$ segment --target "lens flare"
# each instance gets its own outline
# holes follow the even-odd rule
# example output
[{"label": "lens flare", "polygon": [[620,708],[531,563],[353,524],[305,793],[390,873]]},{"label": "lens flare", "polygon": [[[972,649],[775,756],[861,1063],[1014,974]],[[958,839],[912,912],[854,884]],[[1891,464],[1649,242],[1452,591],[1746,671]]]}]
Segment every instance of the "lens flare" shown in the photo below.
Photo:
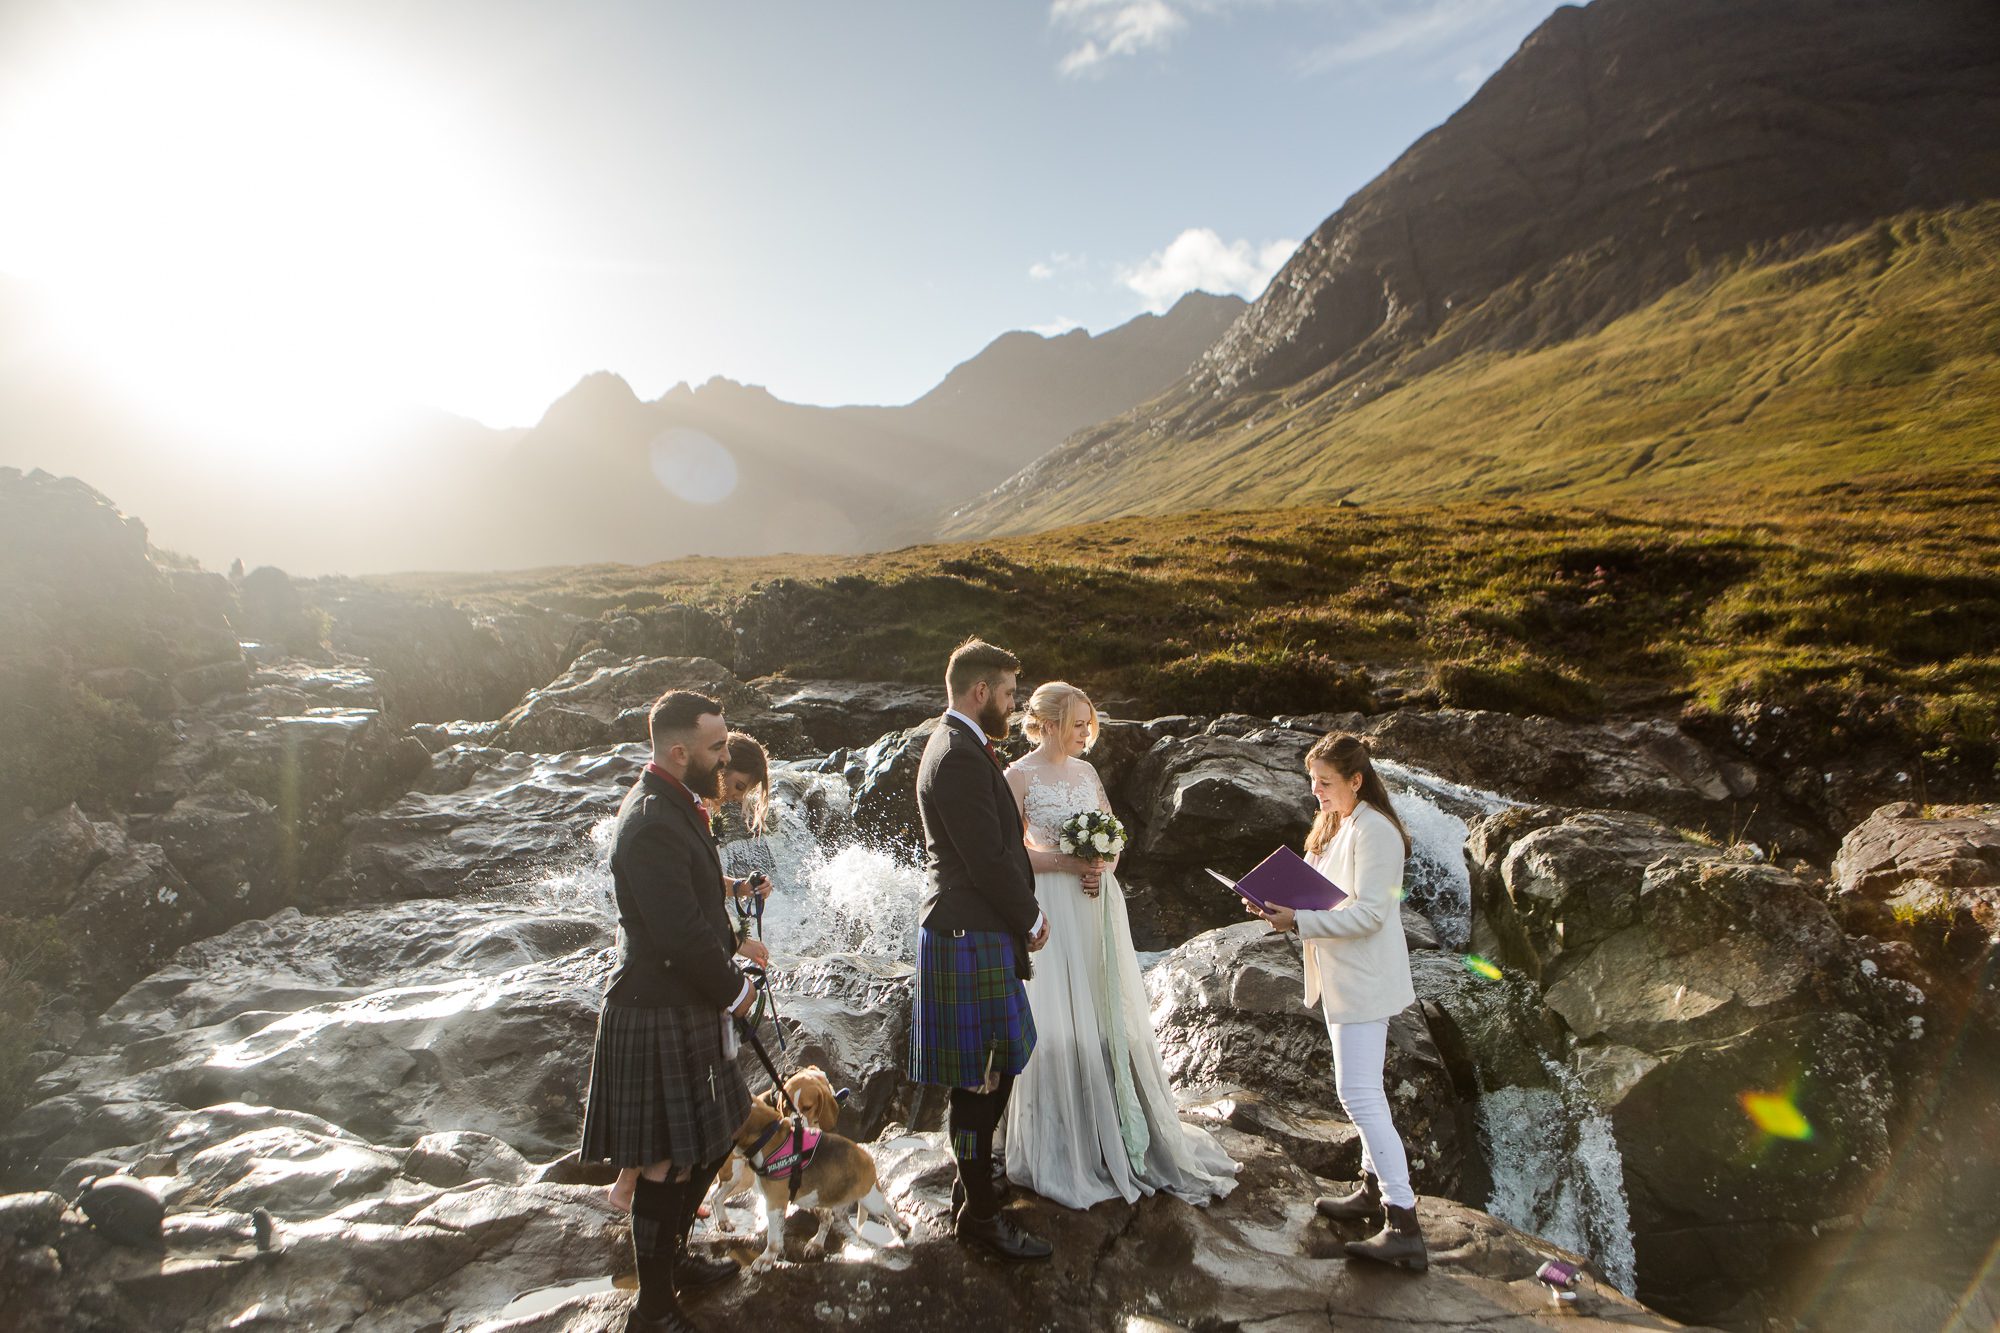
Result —
[{"label": "lens flare", "polygon": [[1487,980],[1498,980],[1502,978],[1503,972],[1499,966],[1481,956],[1473,954],[1463,956],[1463,964],[1468,971]]},{"label": "lens flare", "polygon": [[1740,1094],[1739,1100],[1747,1116],[1760,1131],[1768,1136],[1795,1141],[1807,1141],[1814,1137],[1813,1127],[1795,1103],[1793,1090],[1788,1089],[1778,1093],[1748,1092]]}]

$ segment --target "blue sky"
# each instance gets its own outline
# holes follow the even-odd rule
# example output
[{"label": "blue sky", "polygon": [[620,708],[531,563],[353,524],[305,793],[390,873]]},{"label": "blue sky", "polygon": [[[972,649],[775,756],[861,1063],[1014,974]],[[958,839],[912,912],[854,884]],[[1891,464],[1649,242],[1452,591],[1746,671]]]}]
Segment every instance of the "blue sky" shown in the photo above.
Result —
[{"label": "blue sky", "polygon": [[617,370],[645,396],[721,373],[805,402],[907,402],[1004,329],[1113,326],[1196,285],[1254,295],[1283,254],[1417,137],[1446,118],[1554,7],[1548,0],[1065,0],[1048,3],[773,4],[575,3],[463,0],[73,5],[22,0],[0,8],[0,172],[25,185],[26,210],[0,219],[0,270],[59,331],[64,356],[143,401],[151,385],[198,421],[252,368],[273,393],[260,412],[337,384],[360,396],[404,396],[501,425],[524,424],[586,371]]}]

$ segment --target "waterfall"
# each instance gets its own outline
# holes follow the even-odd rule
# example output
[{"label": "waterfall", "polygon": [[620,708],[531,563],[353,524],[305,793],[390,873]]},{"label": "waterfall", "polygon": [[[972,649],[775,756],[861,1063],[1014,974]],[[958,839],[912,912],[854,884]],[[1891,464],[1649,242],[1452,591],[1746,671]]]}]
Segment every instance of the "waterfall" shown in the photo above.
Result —
[{"label": "waterfall", "polygon": [[1506,1087],[1480,1096],[1478,1112],[1492,1177],[1492,1193],[1484,1209],[1511,1225],[1592,1259],[1622,1293],[1635,1294],[1636,1261],[1621,1158],[1609,1122],[1570,1069],[1545,1057],[1553,1088]]},{"label": "waterfall", "polygon": [[837,953],[865,953],[914,962],[918,914],[925,887],[924,871],[889,850],[868,844],[845,833],[851,800],[846,782],[839,776],[788,768],[776,776],[766,836],[749,844],[734,844],[725,851],[732,875],[764,868],[776,885],[765,909],[765,934],[774,951],[789,958],[820,957]]},{"label": "waterfall", "polygon": [[1462,950],[1470,937],[1470,881],[1464,853],[1469,822],[1516,803],[1495,793],[1465,787],[1392,761],[1377,759],[1374,765],[1390,790],[1392,803],[1410,836],[1413,848],[1405,866],[1405,888],[1408,900],[1433,924],[1443,948]]}]

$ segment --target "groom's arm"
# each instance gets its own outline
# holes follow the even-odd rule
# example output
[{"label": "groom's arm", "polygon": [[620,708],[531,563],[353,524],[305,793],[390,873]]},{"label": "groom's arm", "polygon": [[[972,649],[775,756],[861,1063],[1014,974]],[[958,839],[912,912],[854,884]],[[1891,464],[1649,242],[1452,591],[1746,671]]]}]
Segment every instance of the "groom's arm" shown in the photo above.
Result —
[{"label": "groom's arm", "polygon": [[982,754],[954,748],[944,754],[934,777],[936,800],[932,808],[941,825],[941,830],[967,869],[971,889],[992,907],[1013,934],[1027,936],[1040,932],[1040,913],[1024,848],[1010,845],[989,773],[990,761]]}]

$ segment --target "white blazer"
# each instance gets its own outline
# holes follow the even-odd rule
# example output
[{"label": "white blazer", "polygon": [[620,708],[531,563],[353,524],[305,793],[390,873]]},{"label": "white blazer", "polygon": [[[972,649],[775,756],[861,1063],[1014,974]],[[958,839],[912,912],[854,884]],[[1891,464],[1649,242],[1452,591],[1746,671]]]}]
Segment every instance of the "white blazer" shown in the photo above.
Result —
[{"label": "white blazer", "polygon": [[1320,1003],[1328,1024],[1366,1022],[1393,1017],[1416,1000],[1399,907],[1405,856],[1402,839],[1393,823],[1372,805],[1363,801],[1311,863],[1351,896],[1337,907],[1322,911],[1297,911],[1296,920],[1303,947],[1305,1004]]}]

